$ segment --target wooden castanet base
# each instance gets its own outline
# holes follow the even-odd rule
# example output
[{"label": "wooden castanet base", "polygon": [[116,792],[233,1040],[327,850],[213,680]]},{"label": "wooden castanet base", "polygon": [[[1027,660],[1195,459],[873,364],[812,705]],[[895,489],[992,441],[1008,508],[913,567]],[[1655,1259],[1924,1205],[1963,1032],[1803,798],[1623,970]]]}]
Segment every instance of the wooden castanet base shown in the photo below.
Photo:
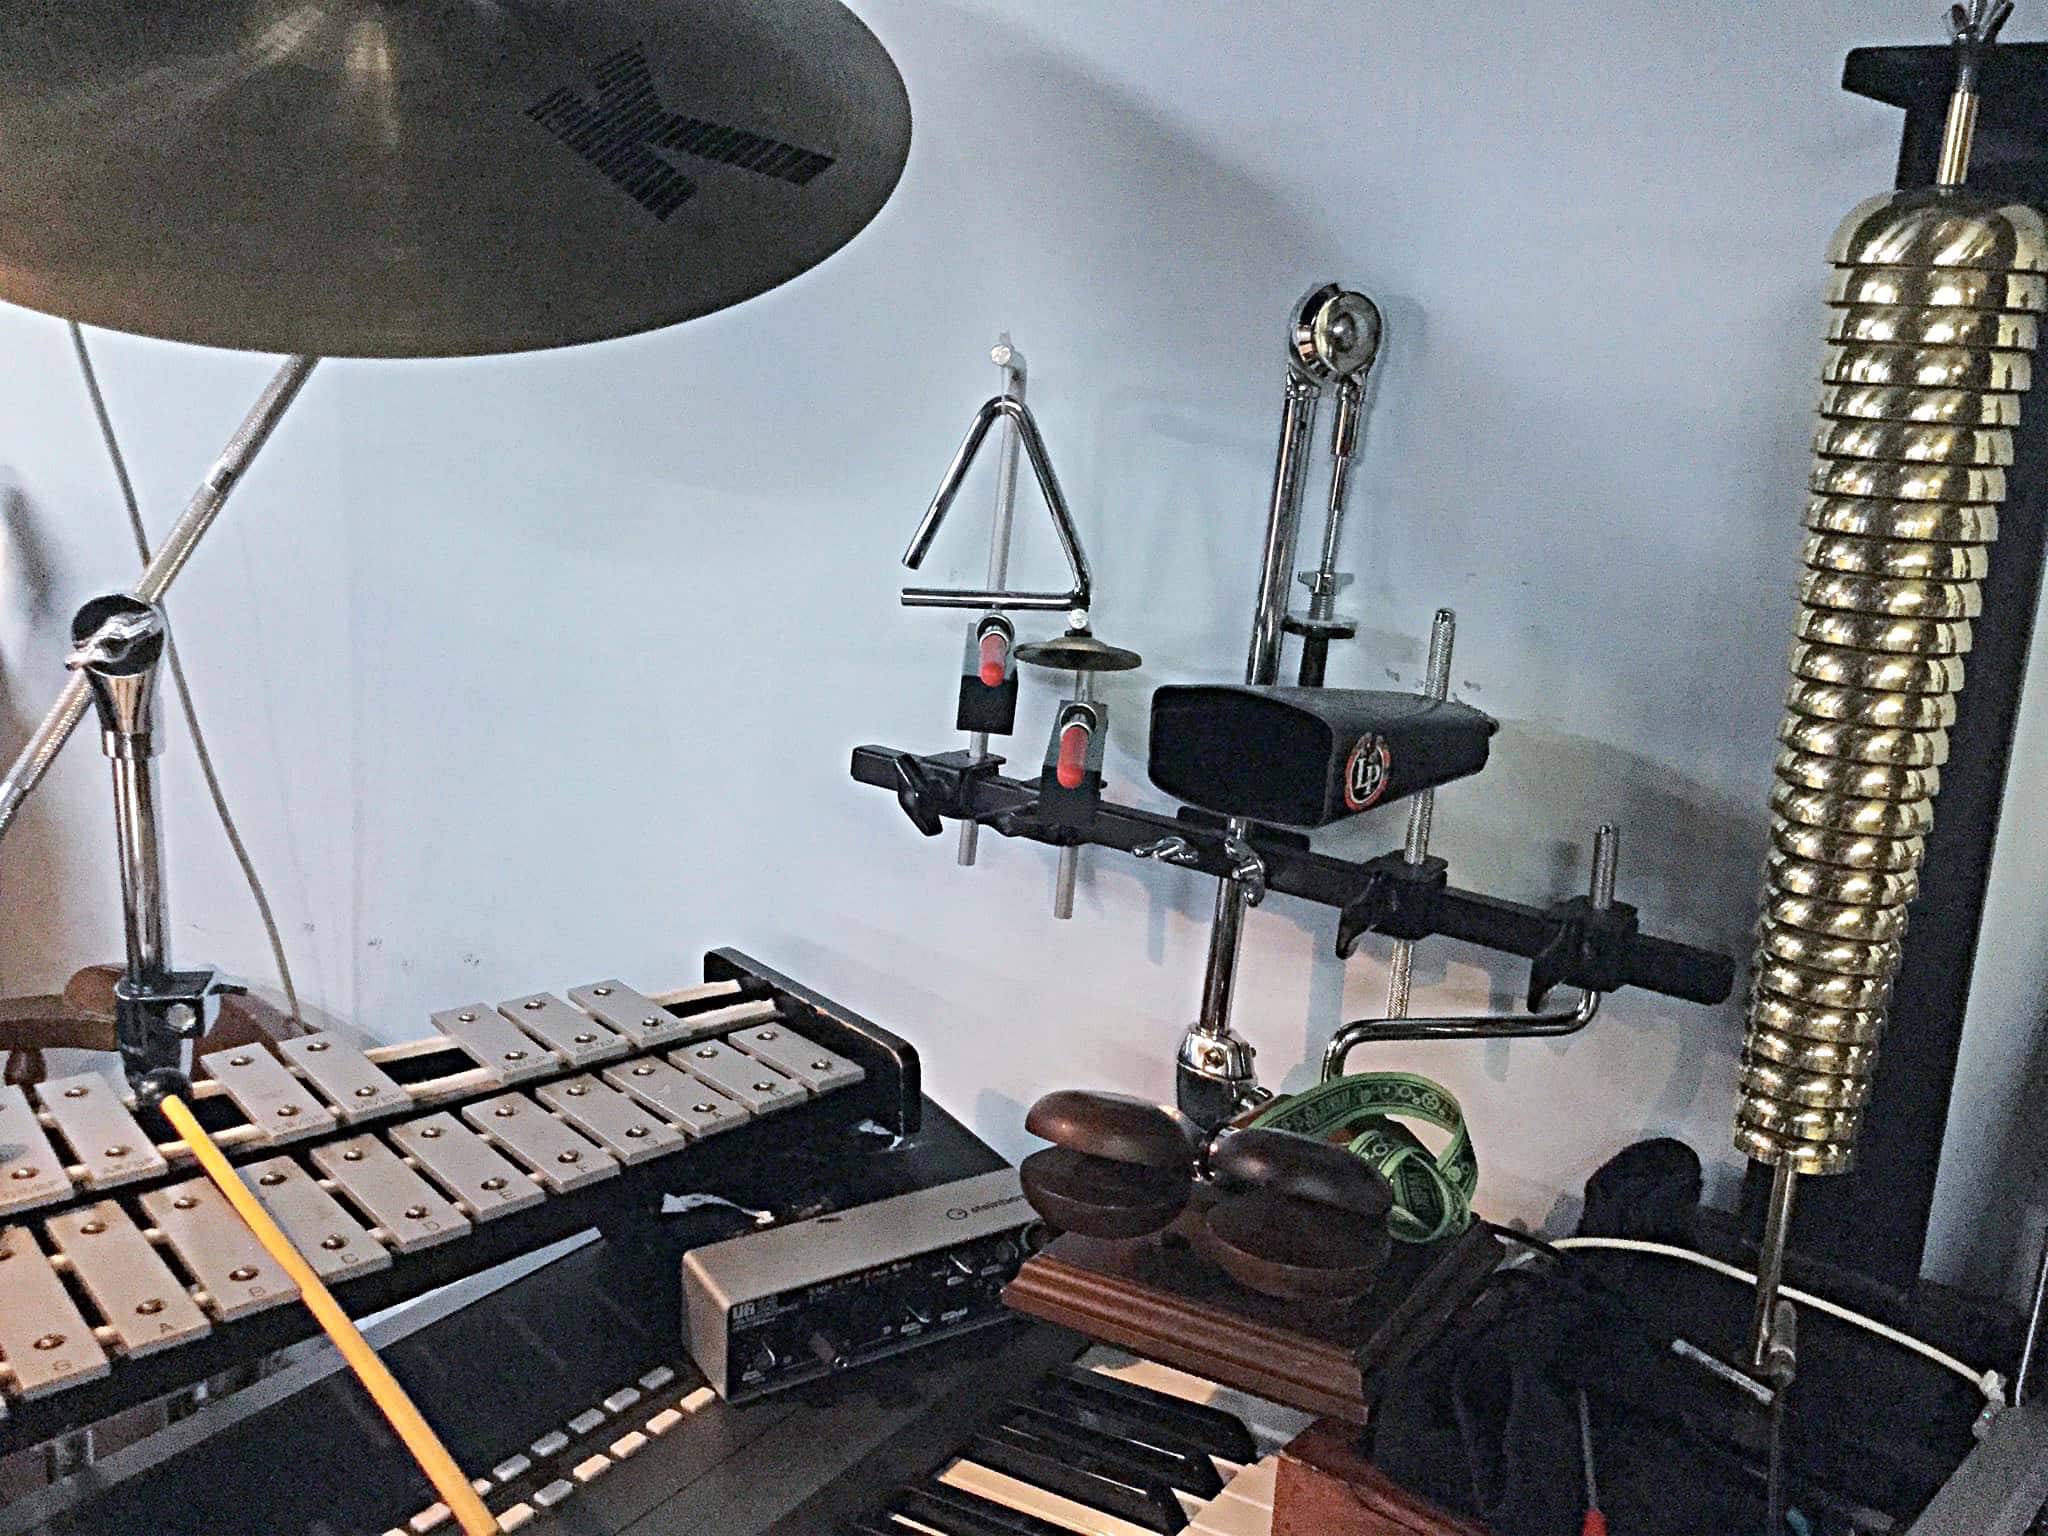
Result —
[{"label": "wooden castanet base", "polygon": [[1493,1536],[1488,1528],[1447,1512],[1392,1482],[1357,1449],[1353,1427],[1326,1419],[1311,1426],[1281,1451],[1276,1481],[1273,1536]]},{"label": "wooden castanet base", "polygon": [[1426,1246],[1399,1245],[1369,1293],[1342,1304],[1280,1301],[1243,1288],[1192,1249],[1186,1225],[1201,1216],[1191,1209],[1163,1233],[1125,1243],[1065,1234],[1027,1262],[1003,1294],[1009,1307],[1202,1376],[1316,1414],[1364,1424],[1366,1388],[1371,1372],[1412,1359],[1470,1299],[1500,1261],[1504,1245],[1492,1228],[1478,1222],[1463,1235]]}]

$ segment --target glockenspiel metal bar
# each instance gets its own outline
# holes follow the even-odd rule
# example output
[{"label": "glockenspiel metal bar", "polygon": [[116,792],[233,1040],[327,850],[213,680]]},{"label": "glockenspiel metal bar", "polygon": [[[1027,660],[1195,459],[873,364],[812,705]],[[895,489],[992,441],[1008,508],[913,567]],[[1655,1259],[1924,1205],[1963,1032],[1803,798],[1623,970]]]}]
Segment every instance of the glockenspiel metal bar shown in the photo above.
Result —
[{"label": "glockenspiel metal bar", "polygon": [[636,1048],[633,1040],[591,1015],[545,992],[499,1003],[499,1011],[519,1029],[553,1051],[573,1067],[586,1068],[626,1056]]},{"label": "glockenspiel metal bar", "polygon": [[43,1082],[36,1090],[45,1114],[77,1160],[68,1171],[87,1190],[101,1190],[167,1172],[167,1162],[129,1110],[124,1090],[102,1076],[89,1073]]},{"label": "glockenspiel metal bar", "polygon": [[812,1092],[821,1093],[859,1083],[866,1077],[862,1067],[816,1044],[784,1024],[776,1023],[738,1031],[728,1037],[729,1043],[776,1068]]},{"label": "glockenspiel metal bar", "polygon": [[462,1118],[475,1130],[542,1179],[551,1193],[564,1193],[617,1174],[619,1166],[609,1153],[531,1100],[519,1094],[509,1094],[463,1107]]},{"label": "glockenspiel metal bar", "polygon": [[685,1136],[645,1106],[594,1077],[586,1076],[539,1085],[533,1095],[573,1127],[597,1141],[622,1163],[631,1167],[684,1146]]},{"label": "glockenspiel metal bar", "polygon": [[604,1080],[679,1125],[694,1141],[740,1126],[754,1117],[749,1109],[708,1084],[658,1058],[646,1058],[605,1068],[602,1074]]},{"label": "glockenspiel metal bar", "polygon": [[108,1374],[111,1363],[30,1230],[16,1225],[0,1231],[0,1349],[16,1395],[29,1398]]},{"label": "glockenspiel metal bar", "polygon": [[414,1098],[358,1047],[327,1033],[281,1040],[276,1046],[287,1062],[329,1101],[337,1118],[344,1124],[354,1124],[414,1108]]},{"label": "glockenspiel metal bar", "polygon": [[276,1056],[259,1044],[213,1052],[199,1058],[198,1064],[245,1115],[257,1139],[268,1144],[280,1144],[332,1130],[338,1122],[336,1113],[314,1093],[310,1085],[294,1076]]},{"label": "glockenspiel metal bar", "polygon": [[560,1071],[563,1062],[554,1052],[513,1026],[492,1004],[478,1003],[433,1013],[432,1025],[468,1053],[501,1086],[510,1086]]},{"label": "glockenspiel metal bar", "polygon": [[758,1114],[778,1108],[807,1096],[803,1087],[764,1061],[757,1060],[719,1040],[706,1040],[668,1054],[668,1061],[717,1088]]},{"label": "glockenspiel metal bar", "polygon": [[[701,1022],[711,1009],[696,1006],[691,1013],[678,1018],[662,1004],[612,979],[568,989],[568,997],[575,1006],[631,1039],[639,1050],[682,1044],[715,1027]],[[741,989],[738,983],[714,983],[694,990],[684,999],[692,1005],[713,1004],[721,999],[738,996]]]},{"label": "glockenspiel metal bar", "polygon": [[115,1201],[106,1200],[51,1218],[46,1225],[51,1240],[102,1317],[127,1358],[136,1358],[206,1335],[211,1326],[205,1314],[154,1247]]},{"label": "glockenspiel metal bar", "polygon": [[539,1184],[450,1114],[438,1113],[390,1127],[390,1139],[427,1175],[446,1190],[469,1216],[478,1221],[485,1221],[539,1204],[547,1197]]},{"label": "glockenspiel metal bar", "polygon": [[140,1204],[182,1266],[200,1284],[212,1316],[223,1323],[296,1298],[296,1287],[265,1251],[210,1181],[201,1177],[142,1194]]},{"label": "glockenspiel metal bar", "polygon": [[73,1187],[62,1160],[55,1151],[23,1089],[8,1085],[0,1087],[0,1216],[43,1206],[71,1195]]},{"label": "glockenspiel metal bar", "polygon": [[391,1255],[373,1235],[291,1157],[277,1157],[238,1170],[245,1183],[323,1281],[338,1282],[390,1268]]},{"label": "glockenspiel metal bar", "polygon": [[356,1207],[377,1224],[383,1241],[399,1253],[408,1254],[460,1237],[471,1231],[471,1222],[372,1133],[312,1148],[310,1155],[315,1166]]}]

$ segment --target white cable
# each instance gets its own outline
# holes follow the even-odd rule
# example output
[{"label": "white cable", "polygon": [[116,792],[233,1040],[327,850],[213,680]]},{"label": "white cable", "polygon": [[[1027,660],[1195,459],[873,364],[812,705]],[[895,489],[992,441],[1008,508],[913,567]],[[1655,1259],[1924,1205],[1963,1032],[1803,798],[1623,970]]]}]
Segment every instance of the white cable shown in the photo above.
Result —
[{"label": "white cable", "polygon": [[[280,932],[266,891],[229,808],[205,740],[175,641],[166,635],[166,658],[207,790],[225,834],[249,888],[270,946],[292,1022],[302,1023],[298,998]],[[152,555],[136,494],[81,326],[75,320],[69,327],[84,383],[106,446],[139,555],[146,566]]]},{"label": "white cable", "polygon": [[[1780,1294],[1916,1353],[1969,1381],[1993,1407],[2005,1406],[2005,1379],[1997,1371],[1978,1371],[1936,1347],[1822,1297],[1783,1285]],[[1560,1250],[1607,1250],[1648,1254],[1689,1262],[1736,1281],[1755,1285],[1757,1276],[1740,1268],[1683,1247],[1645,1240],[1596,1237],[1567,1237],[1550,1244]]]}]

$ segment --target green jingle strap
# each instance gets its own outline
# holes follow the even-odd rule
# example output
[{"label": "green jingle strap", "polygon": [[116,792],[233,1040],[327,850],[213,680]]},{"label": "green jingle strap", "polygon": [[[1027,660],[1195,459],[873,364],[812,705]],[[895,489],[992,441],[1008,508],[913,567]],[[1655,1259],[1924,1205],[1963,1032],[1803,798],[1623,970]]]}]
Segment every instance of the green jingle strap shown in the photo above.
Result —
[{"label": "green jingle strap", "polygon": [[[1389,1180],[1395,1194],[1388,1227],[1395,1240],[1420,1244],[1463,1231],[1471,1221],[1471,1201],[1477,1185],[1478,1166],[1462,1110],[1453,1095],[1441,1085],[1419,1075],[1395,1072],[1369,1072],[1342,1076],[1276,1102],[1255,1115],[1250,1125],[1330,1140],[1343,1135],[1348,1150],[1372,1164]],[[1442,1151],[1433,1155],[1413,1133],[1390,1116],[1424,1121],[1452,1134]]]}]

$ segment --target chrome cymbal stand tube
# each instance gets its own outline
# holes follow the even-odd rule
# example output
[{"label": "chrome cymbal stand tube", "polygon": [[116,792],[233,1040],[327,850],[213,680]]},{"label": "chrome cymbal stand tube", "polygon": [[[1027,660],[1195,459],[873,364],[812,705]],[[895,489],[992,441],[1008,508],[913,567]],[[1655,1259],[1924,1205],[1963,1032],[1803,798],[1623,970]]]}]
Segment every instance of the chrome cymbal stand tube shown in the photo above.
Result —
[{"label": "chrome cymbal stand tube", "polygon": [[[132,594],[146,605],[160,602],[310,376],[318,359],[298,355],[288,359],[270,381],[141,574]],[[73,675],[0,783],[0,837],[4,837],[28,795],[34,791],[82,718],[87,705],[87,682],[82,675]]]},{"label": "chrome cymbal stand tube", "polygon": [[[1015,419],[1004,417],[998,449],[996,497],[987,570],[987,584],[990,590],[1001,590],[1006,582],[1020,453],[1020,436]],[[1023,402],[1027,377],[1026,358],[1013,346],[1009,333],[1002,332],[990,358],[1000,371],[1002,382],[1000,397]],[[962,820],[958,835],[957,865],[964,867],[976,864],[979,823],[971,818]],[[990,737],[987,731],[969,732],[968,754],[976,758],[987,756]],[[993,608],[975,626],[995,616]]]},{"label": "chrome cymbal stand tube", "polygon": [[[1057,920],[1069,920],[1072,916],[1080,854],[1079,845],[1069,843],[1060,848],[1056,870],[1053,915]],[[1072,702],[1086,704],[1094,699],[1094,672],[1083,669],[1074,672],[1075,688]]]},{"label": "chrome cymbal stand tube", "polygon": [[155,760],[159,750],[154,717],[158,677],[168,636],[162,608],[124,593],[92,600],[81,609],[73,624],[74,648],[66,664],[88,688],[100,720],[103,751],[111,762],[127,967],[115,987],[116,1039],[128,1073],[149,1096],[186,1089],[187,1045],[206,1028],[218,983],[213,971],[175,972],[170,963],[166,886]]},{"label": "chrome cymbal stand tube", "polygon": [[1899,191],[1859,204],[1831,241],[1830,316],[1791,672],[1771,800],[1772,838],[1734,1127],[1737,1150],[1773,1167],[1745,1365],[1762,1377],[1781,1359],[1772,1339],[1799,1177],[1849,1172],[1872,1084],[1955,707],[1996,525],[2048,284],[2048,227],[2038,210],[1967,192],[1981,59],[2012,10],[2010,0],[1972,0],[1949,8],[1957,69],[1933,187]]},{"label": "chrome cymbal stand tube", "polygon": [[[1380,330],[1378,311],[1365,296],[1328,283],[1311,290],[1295,308],[1290,319],[1282,417],[1245,678],[1249,685],[1268,685],[1278,681],[1290,570],[1295,554],[1310,441],[1324,388],[1364,375],[1377,352]],[[1252,1045],[1232,1030],[1230,1019],[1244,920],[1257,881],[1237,872],[1219,879],[1199,1017],[1184,1035],[1177,1058],[1176,1093],[1179,1108],[1205,1130],[1215,1130],[1238,1111],[1271,1096],[1257,1085]],[[1232,817],[1225,828],[1228,841],[1249,850],[1250,822]],[[1342,492],[1333,489],[1333,508],[1342,509]]]}]

